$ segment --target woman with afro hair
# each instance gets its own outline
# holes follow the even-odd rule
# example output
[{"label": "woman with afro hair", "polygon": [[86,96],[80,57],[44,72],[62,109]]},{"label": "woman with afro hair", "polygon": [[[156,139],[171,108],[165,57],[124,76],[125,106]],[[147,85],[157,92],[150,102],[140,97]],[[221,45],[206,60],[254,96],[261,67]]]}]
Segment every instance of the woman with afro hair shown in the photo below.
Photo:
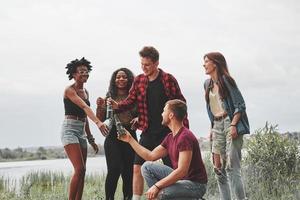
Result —
[{"label": "woman with afro hair", "polygon": [[81,60],[76,59],[67,64],[66,68],[67,70],[66,74],[67,74],[70,80],[74,79],[74,83],[66,88],[64,92],[64,98],[65,118],[62,127],[61,136],[61,140],[64,146],[65,151],[71,162],[74,168],[74,173],[71,179],[69,190],[69,200],[80,200],[82,197],[86,165],[87,153],[87,143],[86,138],[96,153],[98,152],[98,147],[93,136],[90,131],[89,124],[87,118],[88,117],[95,123],[104,136],[108,133],[108,129],[96,116],[90,108],[89,95],[88,91],[84,87],[84,83],[86,83],[89,77],[89,74],[92,68],[89,61],[83,57]]}]

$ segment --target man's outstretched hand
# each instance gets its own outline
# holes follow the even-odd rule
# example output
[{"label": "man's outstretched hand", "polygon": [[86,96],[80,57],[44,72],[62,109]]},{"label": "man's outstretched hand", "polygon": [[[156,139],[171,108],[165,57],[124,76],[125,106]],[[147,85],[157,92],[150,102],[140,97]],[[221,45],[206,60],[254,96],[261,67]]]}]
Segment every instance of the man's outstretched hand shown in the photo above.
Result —
[{"label": "man's outstretched hand", "polygon": [[131,141],[132,137],[130,133],[125,129],[126,133],[118,136],[118,139],[124,142],[130,143],[129,142]]}]

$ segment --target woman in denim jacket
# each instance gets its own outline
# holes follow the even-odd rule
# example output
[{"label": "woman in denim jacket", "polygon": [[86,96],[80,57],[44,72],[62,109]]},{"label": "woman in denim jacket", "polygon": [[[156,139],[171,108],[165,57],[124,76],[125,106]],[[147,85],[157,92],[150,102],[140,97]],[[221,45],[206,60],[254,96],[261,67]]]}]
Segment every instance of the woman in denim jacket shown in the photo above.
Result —
[{"label": "woman in denim jacket", "polygon": [[230,76],[225,58],[220,52],[212,52],[204,55],[204,63],[205,73],[211,77],[206,80],[204,85],[205,91],[205,95],[207,106],[207,110],[211,123],[211,129],[210,136],[212,143],[212,151],[213,161],[221,199],[224,200],[230,200],[233,193],[237,199],[246,199],[245,193],[241,176],[241,167],[240,163],[241,159],[241,152],[243,141],[243,134],[248,134],[250,133],[248,120],[246,112],[246,108],[244,100],[236,84],[234,79]]}]

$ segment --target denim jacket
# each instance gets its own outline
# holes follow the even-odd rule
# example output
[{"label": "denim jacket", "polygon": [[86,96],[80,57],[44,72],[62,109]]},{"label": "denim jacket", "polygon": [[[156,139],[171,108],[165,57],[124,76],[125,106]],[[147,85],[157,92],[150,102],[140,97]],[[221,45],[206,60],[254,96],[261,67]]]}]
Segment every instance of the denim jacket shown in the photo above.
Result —
[{"label": "denim jacket", "polygon": [[[237,130],[238,134],[248,134],[250,133],[250,129],[247,115],[246,110],[246,108],[244,100],[240,91],[237,87],[232,86],[224,76],[224,81],[229,93],[228,97],[225,98],[223,102],[224,104],[224,108],[228,115],[231,121],[236,113],[241,113],[241,117],[237,124]],[[214,123],[214,117],[211,111],[209,103],[206,104],[206,105],[209,118],[211,122],[211,126],[213,127]],[[207,90],[210,85],[212,80],[211,79],[207,79],[204,84],[204,87],[205,91]]]}]

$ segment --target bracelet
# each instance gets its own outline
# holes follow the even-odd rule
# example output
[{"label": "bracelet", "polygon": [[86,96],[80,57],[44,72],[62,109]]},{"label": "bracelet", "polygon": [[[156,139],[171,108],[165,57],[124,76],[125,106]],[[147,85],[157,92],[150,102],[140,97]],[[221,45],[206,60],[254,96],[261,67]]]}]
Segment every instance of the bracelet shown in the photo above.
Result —
[{"label": "bracelet", "polygon": [[90,135],[88,136],[87,137],[88,143],[91,144],[95,142],[95,138],[91,135]]},{"label": "bracelet", "polygon": [[153,185],[159,190],[161,190],[160,186],[159,188],[156,184]]},{"label": "bracelet", "polygon": [[236,127],[236,124],[230,124],[230,126],[232,126]]}]

